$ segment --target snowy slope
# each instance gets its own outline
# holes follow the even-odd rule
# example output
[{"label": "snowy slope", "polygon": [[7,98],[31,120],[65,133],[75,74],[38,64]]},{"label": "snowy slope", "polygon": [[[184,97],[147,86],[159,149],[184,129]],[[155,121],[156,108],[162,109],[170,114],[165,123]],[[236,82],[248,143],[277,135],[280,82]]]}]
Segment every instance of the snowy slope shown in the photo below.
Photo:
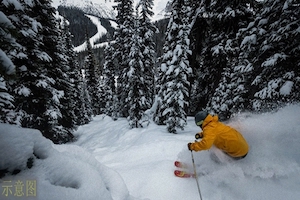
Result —
[{"label": "snowy slope", "polygon": [[[299,152],[300,136],[300,105],[296,106],[289,106],[276,113],[270,113],[259,115],[243,114],[232,120],[229,124],[241,131],[249,143],[251,149],[248,156],[244,160],[233,162],[226,162],[220,165],[210,159],[210,151],[194,153],[199,172],[208,174],[199,178],[203,199],[217,200],[222,199],[235,200],[262,200],[266,199],[287,200],[294,200],[299,199],[300,195],[299,187],[300,183],[300,156]],[[193,118],[189,118],[188,125],[185,130],[176,135],[167,133],[165,127],[152,124],[146,129],[129,129],[125,119],[114,121],[107,117],[99,116],[88,125],[80,127],[78,134],[79,139],[76,144],[86,149],[94,155],[98,161],[117,171],[123,177],[131,195],[141,199],[162,200],[170,199],[175,200],[194,200],[199,198],[195,179],[181,179],[173,176],[173,163],[177,159],[191,162],[190,152],[186,150],[186,144],[194,139],[194,134],[200,130],[194,125]]]},{"label": "snowy slope", "polygon": [[[152,123],[145,129],[129,129],[127,121],[123,119],[114,121],[104,116],[98,116],[90,123],[80,127],[76,134],[78,141],[72,144],[55,145],[42,138],[39,132],[28,129],[18,129],[8,125],[0,124],[0,147],[5,150],[0,152],[0,168],[10,168],[10,166],[17,166],[22,169],[26,167],[27,158],[34,154],[38,156],[32,168],[24,170],[15,176],[4,176],[5,180],[22,180],[33,177],[37,179],[39,199],[61,199],[70,200],[77,199],[152,200],[192,200],[199,199],[196,182],[193,178],[184,179],[175,177],[173,173],[174,167],[173,162],[178,159],[190,163],[191,161],[190,153],[187,149],[186,144],[194,140],[194,134],[200,130],[195,126],[193,118],[189,118],[187,127],[176,135],[167,133],[165,126],[158,126]],[[210,155],[214,150],[194,153],[198,171],[206,175],[201,175],[199,179],[203,200],[207,199],[212,200],[298,200],[300,196],[300,156],[299,152],[300,136],[300,105],[290,105],[276,112],[258,115],[247,113],[243,113],[228,123],[242,132],[250,146],[250,152],[245,159],[238,161],[225,161],[221,164],[211,160]],[[4,182],[0,182],[1,187]]]},{"label": "snowy slope", "polygon": [[[108,44],[107,42],[99,43],[96,44],[97,40],[98,40],[104,35],[107,33],[107,30],[103,27],[99,18],[90,15],[86,15],[92,22],[93,23],[96,25],[97,29],[97,33],[90,38],[89,41],[91,45],[92,48],[98,48],[106,46]],[[81,52],[87,50],[87,42],[84,42],[84,43],[74,48],[74,51],[79,52]],[[110,23],[113,28],[116,28],[117,26],[115,21],[109,20]]]},{"label": "snowy slope", "polygon": [[112,1],[102,0],[59,0],[53,0],[52,3],[52,5],[56,8],[60,5],[66,6],[73,7],[81,8],[83,11],[84,12],[88,14],[93,15],[100,17],[107,18],[115,18],[115,11],[113,10],[113,6],[116,4]]},{"label": "snowy slope", "polygon": [[[89,39],[90,45],[91,43],[92,48],[96,48],[103,47],[103,46],[108,44],[106,43],[108,42],[97,44],[94,43],[101,38],[101,37],[107,33],[107,30],[101,25],[101,21],[96,17],[90,15],[86,15],[92,22],[93,23],[96,25],[97,29],[97,33]],[[87,50],[87,42],[84,42],[84,43],[74,48],[74,51],[79,52],[81,52]],[[113,23],[115,22],[111,21],[109,22]]]},{"label": "snowy slope", "polygon": [[[87,0],[83,1],[75,0],[54,0],[52,4],[56,8],[60,5],[73,6],[81,8],[87,14],[86,16],[96,25],[97,29],[97,33],[89,39],[92,48],[98,48],[107,45],[107,42],[96,44],[95,43],[97,40],[107,33],[107,31],[101,24],[100,20],[92,15],[109,19],[113,19],[116,14],[112,7],[116,5],[113,0],[110,1],[106,0],[91,0],[93,1]],[[151,20],[155,21],[161,19],[165,17],[165,8],[168,0],[155,0],[153,8],[154,15]],[[84,43],[74,48],[74,51],[79,52],[86,51],[87,47],[86,41]],[[111,26],[117,29],[117,25],[114,21],[110,20]],[[139,0],[135,0],[135,6]]]}]

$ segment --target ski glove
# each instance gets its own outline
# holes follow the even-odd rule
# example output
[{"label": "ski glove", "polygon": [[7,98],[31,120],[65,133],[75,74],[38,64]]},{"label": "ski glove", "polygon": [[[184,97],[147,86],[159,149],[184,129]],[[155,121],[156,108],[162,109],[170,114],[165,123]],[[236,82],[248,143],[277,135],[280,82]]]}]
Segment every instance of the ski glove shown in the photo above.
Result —
[{"label": "ski glove", "polygon": [[188,143],[187,145],[189,150],[192,151],[191,146],[192,143]]},{"label": "ski glove", "polygon": [[201,131],[199,134],[198,132],[195,136],[195,137],[197,140],[203,138],[203,133]]}]

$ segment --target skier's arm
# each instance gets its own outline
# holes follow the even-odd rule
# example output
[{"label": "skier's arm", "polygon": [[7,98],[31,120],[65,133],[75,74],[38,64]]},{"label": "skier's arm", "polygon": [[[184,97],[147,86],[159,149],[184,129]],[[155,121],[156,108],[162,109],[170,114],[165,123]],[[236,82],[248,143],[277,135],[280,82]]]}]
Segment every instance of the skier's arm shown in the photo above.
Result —
[{"label": "skier's arm", "polygon": [[196,151],[198,151],[210,149],[214,142],[216,135],[212,132],[206,132],[208,133],[203,133],[203,137],[201,141],[193,143],[190,145],[190,149]]}]

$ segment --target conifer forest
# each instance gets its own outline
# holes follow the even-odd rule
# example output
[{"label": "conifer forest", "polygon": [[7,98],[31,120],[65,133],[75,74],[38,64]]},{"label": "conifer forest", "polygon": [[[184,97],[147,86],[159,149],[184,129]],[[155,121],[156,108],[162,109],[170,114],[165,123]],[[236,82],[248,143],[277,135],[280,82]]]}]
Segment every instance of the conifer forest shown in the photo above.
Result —
[{"label": "conifer forest", "polygon": [[138,5],[134,5],[132,0],[116,0],[116,19],[117,27],[113,35],[106,35],[107,42],[101,62],[103,66],[99,67],[92,50],[91,44],[87,46],[87,52],[83,63],[79,63],[77,54],[74,49],[68,23],[64,18],[56,16],[56,10],[51,4],[51,0],[2,0],[0,4],[0,122],[14,124],[21,127],[39,129],[45,137],[59,144],[75,140],[73,134],[78,126],[89,123],[95,115],[106,114],[115,120],[126,117],[131,128],[141,128],[153,123],[166,126],[168,132],[175,133],[179,129],[183,129],[187,123],[187,116],[193,116],[197,111],[204,110],[219,115],[220,119],[227,120],[241,112],[252,112],[261,113],[278,109],[284,105],[298,103],[300,99],[300,5],[299,0],[173,0],[171,4],[172,8],[168,14],[164,42],[160,47],[161,53],[157,53],[157,44],[153,37],[159,30],[151,19],[153,0],[140,0]]}]

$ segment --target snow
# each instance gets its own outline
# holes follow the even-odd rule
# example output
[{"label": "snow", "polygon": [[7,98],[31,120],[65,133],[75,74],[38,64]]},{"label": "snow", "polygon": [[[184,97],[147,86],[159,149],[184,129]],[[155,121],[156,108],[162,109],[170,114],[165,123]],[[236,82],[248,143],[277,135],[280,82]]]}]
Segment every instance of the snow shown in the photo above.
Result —
[{"label": "snow", "polygon": [[[101,37],[107,33],[107,30],[102,26],[100,21],[98,18],[91,15],[87,15],[85,16],[89,17],[93,24],[94,23],[96,25],[97,29],[97,33],[89,39],[92,48],[97,48],[106,46],[109,43],[105,42],[96,44],[94,43],[101,38]],[[164,1],[154,1],[154,7],[155,7],[157,11],[158,8],[160,13],[162,11],[159,9],[164,9],[165,5],[166,7],[167,0],[162,0]],[[85,41],[84,43],[74,48],[74,51],[79,52],[85,51],[87,48],[87,44]],[[152,20],[158,20],[164,17],[162,13],[155,15]],[[114,21],[110,20],[109,20],[111,25],[113,28],[117,28],[117,24]],[[107,7],[112,7],[115,3],[110,2],[111,3],[107,2],[104,3],[108,3]],[[59,2],[54,1],[53,5],[56,7],[59,5]],[[153,10],[153,12],[156,13],[158,13]]]},{"label": "snow", "polygon": [[0,58],[1,58],[0,62],[3,67],[2,71],[3,70],[7,75],[10,75],[14,73],[15,71],[15,66],[8,56],[6,54],[1,48],[0,51]]},{"label": "snow", "polygon": [[19,86],[21,87],[15,89],[14,92],[15,92],[20,95],[22,95],[26,97],[27,97],[31,94],[31,90],[27,87],[23,85]]},{"label": "snow", "polygon": [[[159,126],[152,123],[146,128],[130,129],[127,120],[122,118],[114,121],[109,117],[101,115],[95,117],[93,121],[86,125],[80,127],[76,133],[77,141],[71,144],[55,145],[42,137],[39,131],[30,129],[21,129],[10,125],[0,124],[0,145],[3,150],[0,153],[0,169],[7,169],[12,170],[18,168],[23,171],[15,175],[7,175],[1,180],[21,180],[34,179],[37,183],[37,199],[48,200],[62,199],[69,200],[79,199],[128,200],[194,200],[199,198],[196,182],[194,178],[178,178],[173,175],[174,161],[179,159],[191,165],[191,152],[187,150],[187,143],[194,141],[194,135],[201,130],[194,123],[193,117],[188,118],[185,130],[179,130],[177,135],[168,133],[165,126]],[[292,200],[297,200],[300,195],[299,187],[300,181],[300,156],[299,152],[300,134],[300,126],[299,122],[300,104],[283,107],[276,112],[261,114],[241,113],[227,123],[241,132],[249,143],[250,151],[245,159],[237,161],[231,161],[219,151],[213,148],[209,151],[193,152],[198,172],[202,172],[198,179],[203,199],[216,200],[251,200],[255,199]],[[33,167],[29,169],[25,167],[29,157],[34,157]],[[211,159],[214,152],[222,162],[218,163]],[[0,181],[1,189],[4,183]]]},{"label": "snow", "polygon": [[0,23],[2,24],[6,24],[10,26],[12,26],[12,23],[11,22],[7,17],[1,10],[0,12]]},{"label": "snow", "polygon": [[111,25],[114,29],[117,29],[118,27],[117,23],[115,21],[109,20],[109,21]]},{"label": "snow", "polygon": [[[84,4],[97,4],[101,6],[99,7],[103,7],[108,9],[113,10],[113,6],[114,6],[117,4],[113,1],[115,0],[92,0],[88,1],[88,0],[83,1],[79,0],[62,0],[64,1],[58,0],[53,0],[52,3],[53,6],[57,8],[60,5],[64,4],[69,5],[73,5],[81,7],[84,7]],[[154,5],[152,10],[154,14],[152,18],[153,21],[156,21],[165,18],[165,8],[169,0],[153,0],[153,3]],[[133,2],[134,2],[133,7],[140,1],[138,0],[134,0]]]},{"label": "snow", "polygon": [[252,44],[256,44],[257,40],[256,34],[251,34],[253,35],[247,36],[245,37],[241,43],[240,47],[242,47],[248,44],[248,45]]},{"label": "snow", "polygon": [[288,56],[283,53],[275,53],[275,54],[271,56],[265,61],[260,65],[263,67],[273,66],[277,63],[279,62],[277,61],[284,60],[287,58],[287,57]]},{"label": "snow", "polygon": [[290,81],[286,81],[280,89],[280,94],[284,96],[290,95],[294,84],[294,82]]},{"label": "snow", "polygon": [[37,54],[37,57],[43,61],[45,61],[49,62],[53,59],[45,52],[39,52],[39,54]]},{"label": "snow", "polygon": [[[107,33],[107,30],[102,26],[100,21],[97,17],[90,15],[85,15],[96,25],[97,29],[97,33],[89,39],[92,48],[98,48],[103,47],[108,45],[108,42],[98,43],[100,44],[95,44],[95,42],[101,38],[101,37]],[[164,18],[164,12],[162,12],[167,4],[168,0],[164,0],[160,1],[154,1],[154,5],[153,9],[154,15],[152,19],[154,21]],[[85,41],[84,43],[74,48],[74,51],[79,52],[85,51],[87,48],[87,44]],[[107,7],[112,8],[115,4],[117,4],[112,1],[98,2],[100,0],[98,0],[93,3],[96,3],[105,4]],[[73,5],[77,5],[79,6],[82,2],[83,1],[70,0],[63,2],[65,3],[69,3]],[[54,0],[52,4],[54,7],[58,7],[61,3],[60,1]],[[111,20],[109,20],[112,27],[116,29],[117,27],[117,23]],[[135,3],[133,4],[137,4],[138,1],[134,1]]]},{"label": "snow", "polygon": [[[4,124],[0,124],[0,144],[1,148],[0,157],[0,169],[5,169],[11,172],[17,169],[22,171],[15,176],[7,175],[0,181],[1,189],[5,188],[5,184],[10,181],[12,186],[19,180],[24,183],[29,180],[36,181],[36,194],[34,199],[47,200],[56,200],[63,199],[67,200],[98,199],[109,200],[113,199],[124,200],[130,200],[129,194],[125,184],[117,172],[99,163],[91,154],[81,147],[73,145],[61,146],[56,146],[50,141],[45,139],[38,130],[20,128],[10,125]],[[12,194],[8,193],[5,197],[5,190],[0,191],[3,199],[20,199],[20,197],[25,197],[25,187],[23,196],[14,196],[15,191],[11,187]],[[29,170],[27,167],[29,160],[33,158],[33,165]]]},{"label": "snow", "polygon": [[16,10],[23,10],[23,7],[19,1],[15,0],[3,0],[2,2],[7,8],[9,5],[13,5]]}]

